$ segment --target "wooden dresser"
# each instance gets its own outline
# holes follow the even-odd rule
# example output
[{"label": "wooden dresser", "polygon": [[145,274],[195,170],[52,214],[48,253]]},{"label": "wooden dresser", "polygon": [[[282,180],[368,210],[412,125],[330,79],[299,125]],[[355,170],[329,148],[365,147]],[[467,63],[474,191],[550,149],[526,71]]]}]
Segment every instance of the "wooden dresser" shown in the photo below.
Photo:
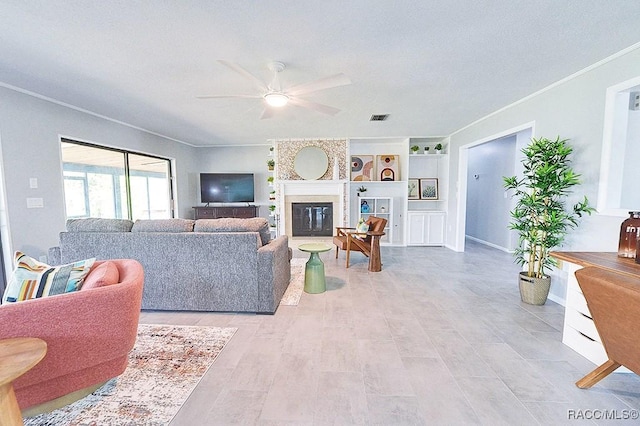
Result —
[{"label": "wooden dresser", "polygon": [[258,216],[258,206],[209,206],[207,207],[193,207],[194,211],[194,219],[205,219],[228,218],[252,218]]},{"label": "wooden dresser", "polygon": [[[601,339],[596,329],[586,302],[575,276],[575,271],[584,267],[591,266],[635,277],[640,279],[640,264],[635,263],[634,259],[617,257],[617,253],[609,252],[552,252],[552,256],[561,262],[559,266],[568,273],[567,282],[567,289],[563,335],[563,343],[582,355],[597,365],[604,363],[608,358],[602,344]],[[619,368],[618,372],[630,372],[625,368]]]}]

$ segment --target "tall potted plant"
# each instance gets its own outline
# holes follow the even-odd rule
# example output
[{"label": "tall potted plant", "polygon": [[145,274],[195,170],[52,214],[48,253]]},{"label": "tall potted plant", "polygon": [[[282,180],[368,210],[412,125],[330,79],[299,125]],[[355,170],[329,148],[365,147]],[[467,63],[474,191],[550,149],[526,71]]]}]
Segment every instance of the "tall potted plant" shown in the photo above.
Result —
[{"label": "tall potted plant", "polygon": [[517,263],[526,268],[520,275],[520,294],[523,302],[536,305],[543,305],[546,301],[550,286],[550,277],[545,273],[547,269],[556,264],[555,259],[549,256],[550,250],[562,243],[568,231],[578,225],[578,219],[585,213],[590,214],[595,210],[589,206],[587,197],[568,210],[565,204],[572,187],[580,184],[580,175],[575,173],[571,167],[569,157],[573,150],[565,140],[558,137],[555,141],[544,138],[534,139],[521,151],[525,157],[523,161],[524,170],[522,178],[515,176],[503,177],[506,190],[514,190],[512,196],[516,198],[516,203],[511,213],[512,220],[509,227],[518,232],[518,247],[513,251]]}]

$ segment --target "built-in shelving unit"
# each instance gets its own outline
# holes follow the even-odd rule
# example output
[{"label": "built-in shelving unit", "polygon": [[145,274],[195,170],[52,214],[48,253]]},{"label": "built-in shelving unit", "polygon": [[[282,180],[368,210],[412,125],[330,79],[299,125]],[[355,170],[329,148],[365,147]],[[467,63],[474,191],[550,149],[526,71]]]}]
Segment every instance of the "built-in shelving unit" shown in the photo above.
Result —
[{"label": "built-in shelving unit", "polygon": [[384,229],[385,235],[380,238],[380,244],[390,244],[393,240],[393,198],[389,197],[372,197],[360,196],[358,199],[359,210],[358,219],[362,219],[366,220],[370,215],[386,219],[388,223]]},{"label": "built-in shelving unit", "polygon": [[[440,138],[409,138],[408,143],[409,147],[418,145],[419,149],[416,153],[408,153],[408,186],[414,186],[413,191],[409,191],[408,196],[407,221],[407,230],[406,241],[407,245],[444,245],[447,203],[446,196],[448,192],[448,175],[449,159],[447,142]],[[427,200],[421,189],[423,189],[421,183],[433,184],[434,178],[437,185],[437,196],[433,200],[430,192]],[[440,143],[442,147],[440,152],[436,153],[435,146]],[[424,147],[429,147],[429,150],[425,152]]]},{"label": "built-in shelving unit", "polygon": [[[268,180],[269,200],[269,217],[268,219],[272,238],[276,238],[279,234],[278,228],[279,224],[278,194],[277,194],[275,182],[275,168],[278,164],[274,164],[273,168],[268,165],[269,172],[268,174],[269,182]],[[267,162],[272,161],[275,163],[276,156],[275,155],[275,145],[270,145]]]},{"label": "built-in shelving unit", "polygon": [[[388,198],[393,207],[388,216],[388,231],[386,237],[380,242],[389,245],[405,245],[405,228],[407,204],[408,148],[408,138],[356,138],[348,140],[349,156],[369,155],[373,156],[374,166],[373,181],[350,181],[349,190],[350,207],[349,212],[349,220],[350,226],[355,226],[360,216],[360,204],[357,197],[370,198]],[[378,156],[393,155],[398,163],[395,165],[396,173],[393,181],[381,181],[378,175],[378,168],[376,164]],[[363,185],[368,191],[361,193],[357,190]]]}]

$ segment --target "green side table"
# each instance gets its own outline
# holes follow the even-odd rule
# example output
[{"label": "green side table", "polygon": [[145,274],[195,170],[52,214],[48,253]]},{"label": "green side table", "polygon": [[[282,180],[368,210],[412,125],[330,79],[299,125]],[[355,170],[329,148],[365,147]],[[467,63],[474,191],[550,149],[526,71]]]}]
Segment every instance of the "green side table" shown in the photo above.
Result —
[{"label": "green side table", "polygon": [[330,251],[332,247],[323,243],[309,243],[305,244],[302,244],[297,248],[302,251],[310,253],[310,257],[305,268],[305,279],[304,292],[314,294],[326,292],[326,285],[324,268],[324,264],[320,258],[318,253]]}]

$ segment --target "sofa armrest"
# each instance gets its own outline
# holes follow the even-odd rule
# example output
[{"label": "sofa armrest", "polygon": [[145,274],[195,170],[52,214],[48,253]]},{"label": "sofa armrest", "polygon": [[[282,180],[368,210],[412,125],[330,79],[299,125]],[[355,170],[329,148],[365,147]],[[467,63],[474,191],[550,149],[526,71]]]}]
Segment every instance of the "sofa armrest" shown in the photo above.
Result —
[{"label": "sofa armrest", "polygon": [[284,293],[289,284],[291,271],[290,264],[290,250],[288,246],[288,237],[285,235],[281,235],[258,249],[258,269],[259,301],[259,312],[270,313],[275,312]]}]

